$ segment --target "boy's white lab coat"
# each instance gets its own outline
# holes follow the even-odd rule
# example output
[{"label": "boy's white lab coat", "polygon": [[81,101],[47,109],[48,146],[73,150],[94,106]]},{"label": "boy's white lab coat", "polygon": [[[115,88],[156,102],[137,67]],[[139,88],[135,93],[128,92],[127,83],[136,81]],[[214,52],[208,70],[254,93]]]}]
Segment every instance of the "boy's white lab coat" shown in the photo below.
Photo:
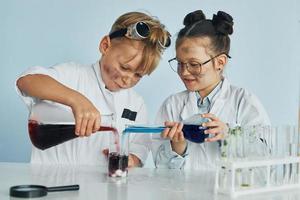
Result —
[{"label": "boy's white lab coat", "polygon": [[[144,99],[131,89],[121,90],[117,92],[111,92],[105,88],[101,75],[99,62],[92,65],[82,65],[74,63],[67,63],[54,66],[49,68],[39,67],[33,67],[23,73],[20,77],[30,74],[41,74],[48,75],[66,86],[75,90],[87,97],[102,114],[108,114],[113,113],[116,120],[117,128],[119,132],[123,130],[126,124],[147,124],[147,113]],[[56,164],[54,163],[65,164],[78,164],[97,165],[106,164],[106,159],[101,150],[108,148],[110,133],[99,132],[93,134],[89,137],[77,138],[43,151],[32,146],[31,162],[35,163]],[[30,112],[44,105],[59,107],[65,111],[62,115],[69,115],[74,120],[72,110],[67,106],[49,101],[45,101],[28,96],[16,87],[18,93],[24,101]],[[138,156],[143,163],[146,159],[149,151],[148,146],[150,138],[148,136],[136,135],[131,135],[130,152]],[[124,108],[137,112],[137,116],[135,121],[131,121],[127,119],[121,118]],[[61,119],[63,117],[56,115],[57,119]]]},{"label": "boy's white lab coat", "polygon": [[[222,121],[232,126],[237,125],[246,126],[262,124],[263,125],[270,125],[270,120],[264,108],[257,98],[257,97],[245,90],[231,85],[225,77],[220,90],[216,95],[213,100],[210,112],[216,116]],[[188,141],[188,146],[185,158],[180,156],[171,150],[170,142],[165,140],[165,141],[160,140],[153,135],[152,147],[153,157],[157,167],[181,168],[190,169],[210,169],[215,167],[215,162],[219,154],[219,143],[217,142],[197,144]],[[156,123],[162,124],[166,121],[182,121],[193,115],[198,114],[197,99],[195,92],[189,92],[188,90],[172,95],[165,100],[157,115]]]}]

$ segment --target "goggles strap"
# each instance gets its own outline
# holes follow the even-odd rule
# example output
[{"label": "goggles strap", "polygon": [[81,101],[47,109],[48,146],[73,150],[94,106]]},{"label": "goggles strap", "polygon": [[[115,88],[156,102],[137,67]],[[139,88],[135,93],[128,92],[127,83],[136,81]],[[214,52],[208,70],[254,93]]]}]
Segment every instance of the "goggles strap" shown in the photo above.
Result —
[{"label": "goggles strap", "polygon": [[109,34],[110,39],[117,38],[117,37],[121,37],[125,36],[127,32],[127,28],[122,28],[124,29],[120,29],[111,33],[112,34]]}]

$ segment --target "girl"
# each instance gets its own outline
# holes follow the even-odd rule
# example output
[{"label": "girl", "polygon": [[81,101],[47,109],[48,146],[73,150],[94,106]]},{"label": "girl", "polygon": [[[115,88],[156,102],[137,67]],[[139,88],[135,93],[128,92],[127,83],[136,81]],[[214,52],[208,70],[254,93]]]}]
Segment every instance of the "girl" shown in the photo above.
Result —
[{"label": "girl", "polygon": [[[140,12],[129,12],[119,17],[113,24],[109,35],[104,36],[101,41],[99,46],[99,50],[102,55],[99,61],[91,65],[85,65],[74,63],[67,63],[56,65],[50,68],[40,67],[35,67],[28,70],[19,77],[16,83],[17,87],[17,91],[28,107],[30,111],[41,104],[49,104],[61,107],[73,115],[76,124],[75,131],[77,135],[85,138],[77,138],[43,151],[33,147],[31,159],[31,163],[44,163],[91,164],[101,164],[105,163],[106,157],[102,152],[107,152],[108,144],[107,134],[94,134],[99,128],[101,123],[100,114],[107,114],[114,113],[119,131],[124,129],[125,124],[146,123],[147,119],[146,106],[141,96],[134,92],[131,88],[137,84],[145,74],[150,75],[157,65],[164,49],[170,45],[169,33],[164,28],[164,27],[157,19]],[[132,139],[130,146],[129,166],[136,166],[142,164],[147,159],[149,138],[144,137],[139,139],[138,136]]]},{"label": "girl", "polygon": [[[211,19],[207,19],[200,9],[187,15],[184,19],[184,27],[179,32],[176,42],[176,57],[168,61],[170,65],[178,74],[185,86],[187,90],[181,92],[170,96],[165,100],[160,109],[157,116],[157,123],[164,123],[167,127],[162,134],[162,138],[167,138],[171,141],[162,140],[154,142],[153,156],[157,167],[181,168],[192,169],[211,168],[215,166],[215,161],[219,153],[219,145],[217,141],[222,139],[227,132],[230,126],[238,124],[242,126],[255,125],[267,125],[271,123],[265,110],[259,101],[255,96],[244,89],[233,86],[228,81],[223,75],[229,57],[230,43],[229,35],[233,34],[233,20],[231,16],[224,12],[220,11]],[[201,125],[210,129],[204,132],[211,135],[203,144],[192,143],[184,139],[182,130],[183,124],[180,122],[198,113],[200,118],[210,119],[204,123]]]}]

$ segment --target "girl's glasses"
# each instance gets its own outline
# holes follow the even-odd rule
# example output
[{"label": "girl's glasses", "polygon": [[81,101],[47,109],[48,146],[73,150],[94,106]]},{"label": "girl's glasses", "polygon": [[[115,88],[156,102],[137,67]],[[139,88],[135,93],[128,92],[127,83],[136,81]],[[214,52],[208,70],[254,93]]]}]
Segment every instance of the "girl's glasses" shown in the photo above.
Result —
[{"label": "girl's glasses", "polygon": [[173,71],[179,74],[184,70],[184,67],[186,67],[186,68],[190,73],[194,75],[198,75],[201,74],[202,69],[202,65],[203,66],[211,61],[215,58],[223,54],[225,54],[228,58],[232,58],[228,55],[229,54],[223,53],[217,55],[202,63],[195,61],[182,62],[178,60],[177,59],[176,57],[171,59],[168,61],[170,66]]}]

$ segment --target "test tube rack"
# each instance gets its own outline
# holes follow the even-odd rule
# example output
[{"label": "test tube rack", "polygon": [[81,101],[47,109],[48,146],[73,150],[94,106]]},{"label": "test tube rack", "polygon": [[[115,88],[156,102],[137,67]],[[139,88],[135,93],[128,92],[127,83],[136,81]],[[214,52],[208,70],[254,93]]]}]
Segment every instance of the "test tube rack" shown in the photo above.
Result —
[{"label": "test tube rack", "polygon": [[[225,194],[230,196],[234,198],[241,195],[255,194],[259,193],[277,191],[283,190],[290,189],[300,188],[300,174],[299,176],[300,168],[300,156],[291,156],[289,157],[281,158],[261,159],[245,160],[247,159],[235,160],[222,160],[218,162],[218,169],[216,174],[215,189],[215,193]],[[237,180],[238,172],[244,169],[252,169],[255,168],[262,168],[266,170],[265,182],[263,185],[246,187],[241,188],[240,186],[236,184]],[[296,170],[296,175],[293,182],[294,183],[282,181],[282,183],[276,185],[271,183],[271,171],[272,167],[277,166],[282,166],[285,165],[292,165],[297,166],[293,169]],[[226,177],[221,177],[221,173],[226,172]],[[224,187],[224,183],[230,183]],[[251,178],[249,179],[253,179],[253,173]],[[219,184],[223,181],[223,185]],[[222,178],[226,179],[228,180],[222,180]]]}]

